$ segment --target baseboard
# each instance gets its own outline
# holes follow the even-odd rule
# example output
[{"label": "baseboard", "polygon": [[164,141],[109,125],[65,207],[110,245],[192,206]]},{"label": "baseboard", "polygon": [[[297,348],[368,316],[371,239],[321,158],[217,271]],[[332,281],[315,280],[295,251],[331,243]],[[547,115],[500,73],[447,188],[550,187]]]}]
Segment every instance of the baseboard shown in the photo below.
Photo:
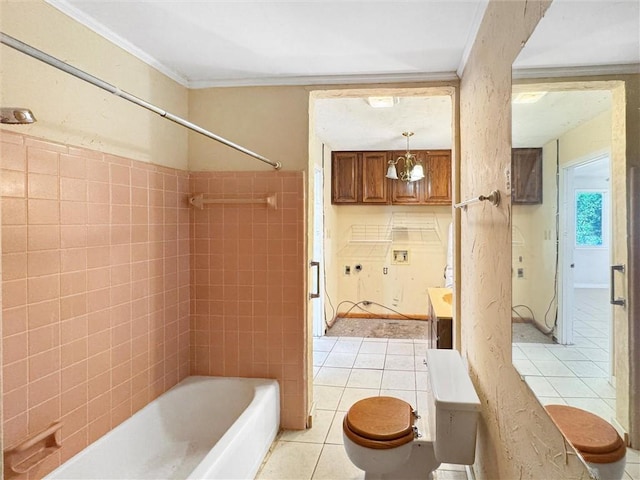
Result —
[{"label": "baseboard", "polygon": [[468,480],[475,480],[475,475],[473,467],[473,465],[465,465],[465,468]]},{"label": "baseboard", "polygon": [[374,319],[402,320],[414,320],[429,321],[429,315],[411,314],[404,315],[396,314],[368,313],[347,312],[341,313],[339,311],[335,318],[351,318]]},{"label": "baseboard", "polygon": [[630,443],[629,433],[625,430],[617,420],[616,418],[611,418],[610,422],[622,438],[627,447]]},{"label": "baseboard", "polygon": [[512,316],[512,323],[533,323],[533,319],[529,317],[526,317]]}]

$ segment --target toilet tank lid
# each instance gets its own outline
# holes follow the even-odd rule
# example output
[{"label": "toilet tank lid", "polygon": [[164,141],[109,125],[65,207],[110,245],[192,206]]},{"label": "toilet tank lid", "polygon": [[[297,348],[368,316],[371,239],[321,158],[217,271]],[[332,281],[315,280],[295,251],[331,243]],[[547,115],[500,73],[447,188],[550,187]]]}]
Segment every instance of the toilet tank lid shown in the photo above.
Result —
[{"label": "toilet tank lid", "polygon": [[432,392],[435,402],[438,407],[457,410],[479,411],[481,404],[459,352],[455,350],[439,349],[427,349],[426,359]]}]

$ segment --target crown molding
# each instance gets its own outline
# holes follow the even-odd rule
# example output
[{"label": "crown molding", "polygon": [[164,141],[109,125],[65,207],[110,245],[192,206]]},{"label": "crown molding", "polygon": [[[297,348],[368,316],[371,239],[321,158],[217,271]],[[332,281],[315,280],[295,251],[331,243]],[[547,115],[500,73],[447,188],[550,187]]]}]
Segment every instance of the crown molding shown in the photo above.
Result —
[{"label": "crown molding", "polygon": [[525,79],[548,78],[575,77],[613,75],[636,74],[640,74],[640,64],[635,63],[633,64],[603,65],[586,66],[564,67],[526,68],[521,68],[513,67],[512,76],[513,80]]},{"label": "crown molding", "polygon": [[220,80],[188,81],[189,88],[198,89],[217,87],[264,86],[329,85],[356,84],[377,84],[423,82],[452,81],[457,81],[458,77],[455,72],[440,72],[436,73],[419,73],[375,74],[337,75],[313,76],[290,76]]},{"label": "crown molding", "polygon": [[463,73],[469,58],[473,44],[474,44],[488,4],[490,0],[478,0],[476,9],[473,20],[471,24],[459,65],[456,72],[458,77],[462,78]]},{"label": "crown molding", "polygon": [[104,26],[91,17],[70,4],[65,0],[45,0],[45,2],[102,37],[134,56],[151,67],[185,87],[189,86],[186,78],[168,67],[158,60]]}]

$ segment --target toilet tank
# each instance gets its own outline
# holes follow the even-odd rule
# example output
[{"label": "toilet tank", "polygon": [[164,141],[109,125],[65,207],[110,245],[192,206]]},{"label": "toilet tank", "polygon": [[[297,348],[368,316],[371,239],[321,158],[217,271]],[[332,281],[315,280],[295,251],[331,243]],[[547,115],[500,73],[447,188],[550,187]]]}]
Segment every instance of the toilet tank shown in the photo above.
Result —
[{"label": "toilet tank", "polygon": [[480,409],[480,402],[458,351],[445,349],[428,349],[426,359],[431,389],[429,401],[429,425],[434,443],[434,450],[437,460],[443,463],[470,465],[474,463],[477,427]]}]

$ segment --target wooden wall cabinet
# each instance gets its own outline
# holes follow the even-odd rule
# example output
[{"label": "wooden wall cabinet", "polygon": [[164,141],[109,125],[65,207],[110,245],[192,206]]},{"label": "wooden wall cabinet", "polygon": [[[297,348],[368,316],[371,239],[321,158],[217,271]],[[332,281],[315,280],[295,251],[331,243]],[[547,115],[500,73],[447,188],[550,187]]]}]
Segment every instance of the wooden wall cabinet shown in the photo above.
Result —
[{"label": "wooden wall cabinet", "polygon": [[427,152],[428,166],[428,174],[425,179],[424,184],[424,202],[427,204],[450,205],[452,201],[451,182],[451,174],[452,170],[451,163],[451,150],[435,150]]},{"label": "wooden wall cabinet", "polygon": [[356,204],[361,203],[384,204],[389,203],[388,186],[386,176],[388,156],[386,152],[332,152],[332,204]]},{"label": "wooden wall cabinet", "polygon": [[[392,203],[396,204],[437,205],[450,205],[452,201],[451,190],[451,150],[425,150],[413,152],[422,164],[425,172],[425,179],[415,182],[392,181]],[[395,159],[406,152],[392,152]]]},{"label": "wooden wall cabinet", "polygon": [[387,152],[361,152],[361,173],[362,203],[386,204],[389,203],[388,186],[386,175],[388,164],[388,157]]},{"label": "wooden wall cabinet", "polygon": [[[387,179],[386,175],[389,159],[395,159],[404,155],[405,151],[373,152],[332,152],[332,204],[386,204],[409,205],[450,205],[452,200],[451,193],[451,152],[447,150],[419,150],[413,152],[422,164],[425,172],[425,179],[413,183]],[[399,167],[403,167],[401,161]]]},{"label": "wooden wall cabinet", "polygon": [[332,203],[337,204],[352,204],[359,203],[361,198],[360,185],[360,155],[356,152],[334,152],[332,155]]},{"label": "wooden wall cabinet", "polygon": [[543,199],[542,194],[542,148],[514,148],[512,151],[512,204],[541,204]]}]

